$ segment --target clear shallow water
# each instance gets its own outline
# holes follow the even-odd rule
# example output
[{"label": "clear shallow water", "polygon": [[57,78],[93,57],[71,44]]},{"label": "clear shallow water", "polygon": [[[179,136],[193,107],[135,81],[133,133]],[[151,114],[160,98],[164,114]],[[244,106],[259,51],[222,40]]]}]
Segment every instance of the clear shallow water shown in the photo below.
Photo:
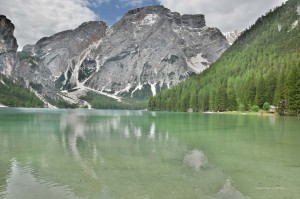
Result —
[{"label": "clear shallow water", "polygon": [[[248,197],[254,199],[290,199],[300,198],[300,118],[261,117],[238,115],[218,115],[182,113],[159,113],[139,111],[56,110],[34,109],[13,109],[1,108],[0,114],[0,198],[6,199],[63,198],[139,199],[176,198],[221,198],[240,199]],[[206,156],[208,163],[203,167],[194,166],[185,162],[187,154],[202,154]],[[195,164],[200,160],[195,156]]]}]

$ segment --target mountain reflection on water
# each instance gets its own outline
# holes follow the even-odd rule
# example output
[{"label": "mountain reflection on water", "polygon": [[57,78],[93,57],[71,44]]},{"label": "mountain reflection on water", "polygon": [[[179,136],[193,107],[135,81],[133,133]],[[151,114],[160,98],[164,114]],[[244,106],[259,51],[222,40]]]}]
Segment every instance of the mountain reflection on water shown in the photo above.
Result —
[{"label": "mountain reflection on water", "polygon": [[[241,157],[250,152],[249,147],[253,149],[250,155],[256,157],[258,149],[245,143],[254,140],[256,144],[262,138],[266,138],[264,134],[256,134],[256,129],[262,127],[274,130],[277,124],[277,119],[264,118],[257,126],[255,118],[229,116],[225,117],[217,115],[161,113],[138,111],[104,111],[68,110],[44,111],[25,109],[7,109],[0,113],[0,149],[3,153],[0,158],[0,198],[42,198],[61,198],[187,198],[221,198],[232,197],[240,199],[252,193],[239,181],[244,182],[239,174],[228,183],[228,177],[234,177],[235,173],[223,173],[232,169],[237,169],[238,173],[247,174],[247,169],[252,170],[252,158],[242,160],[249,163],[247,167],[242,167]],[[281,140],[286,142],[285,130],[281,129],[280,133],[272,133],[271,141]],[[245,133],[247,126],[251,126],[255,133],[250,135]],[[284,190],[274,190],[277,195],[284,196]],[[280,126],[288,131],[292,130],[287,126]],[[273,176],[279,171],[270,170]],[[286,187],[275,180],[271,179],[282,187]],[[237,151],[242,145],[246,149]],[[257,186],[253,180],[252,189]],[[260,179],[259,183],[266,183]]]}]

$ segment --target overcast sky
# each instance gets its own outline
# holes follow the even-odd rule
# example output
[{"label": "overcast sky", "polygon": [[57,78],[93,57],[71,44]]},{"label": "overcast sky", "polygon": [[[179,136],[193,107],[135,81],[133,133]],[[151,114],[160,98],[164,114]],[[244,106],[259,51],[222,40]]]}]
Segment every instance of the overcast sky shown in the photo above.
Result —
[{"label": "overcast sky", "polygon": [[271,9],[282,4],[285,0],[0,0],[0,13],[5,15],[16,25],[15,35],[18,41],[19,46],[22,47],[27,44],[35,44],[41,37],[49,36],[60,31],[75,28],[84,22],[94,20],[104,20],[108,25],[112,25],[130,9],[143,6],[160,4],[174,11],[184,14],[205,14],[208,27],[218,27],[223,32],[245,29],[254,23],[256,19]]}]

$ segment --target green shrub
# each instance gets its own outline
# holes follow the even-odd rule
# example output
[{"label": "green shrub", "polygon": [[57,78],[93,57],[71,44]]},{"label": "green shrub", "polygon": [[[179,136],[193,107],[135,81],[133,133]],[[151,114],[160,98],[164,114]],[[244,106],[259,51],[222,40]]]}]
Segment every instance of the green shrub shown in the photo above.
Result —
[{"label": "green shrub", "polygon": [[267,102],[266,101],[263,105],[263,110],[269,112],[270,110],[270,104]]},{"label": "green shrub", "polygon": [[238,109],[240,110],[238,111],[244,112],[245,110],[245,105],[243,104],[239,104]]},{"label": "green shrub", "polygon": [[259,112],[260,109],[258,105],[254,105],[250,108],[251,112]]}]

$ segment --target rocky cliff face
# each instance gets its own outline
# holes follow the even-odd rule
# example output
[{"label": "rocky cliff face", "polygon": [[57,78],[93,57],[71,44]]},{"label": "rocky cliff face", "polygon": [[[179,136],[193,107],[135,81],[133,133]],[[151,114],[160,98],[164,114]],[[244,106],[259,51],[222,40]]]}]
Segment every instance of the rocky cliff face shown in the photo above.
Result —
[{"label": "rocky cliff face", "polygon": [[4,15],[0,15],[0,73],[4,74],[9,76],[11,73],[16,63],[16,53],[18,46],[16,40],[14,36],[14,31],[15,27],[14,26],[9,19],[7,19]]},{"label": "rocky cliff face", "polygon": [[[14,71],[14,78],[23,79],[28,87],[35,89],[39,93],[50,98],[55,99],[61,98],[64,96],[59,95],[57,91],[69,89],[65,87],[73,82],[69,79],[74,72],[75,66],[81,62],[82,56],[88,53],[91,48],[97,45],[103,36],[105,35],[107,26],[102,22],[97,22],[92,22],[84,23],[74,30],[70,30],[58,33],[50,37],[43,38],[34,45],[28,45],[24,47],[22,52],[18,54],[20,62]],[[77,70],[75,74],[79,74]],[[73,100],[72,102],[77,102]]]},{"label": "rocky cliff face", "polygon": [[91,22],[83,24],[75,30],[62,32],[47,38],[43,38],[35,44],[24,47],[22,55],[30,55],[20,65],[15,73],[29,82],[42,85],[48,96],[50,92],[62,91],[69,98],[76,99],[73,90],[77,92],[90,90],[116,98],[123,96],[145,99],[168,87],[174,85],[193,74],[199,73],[205,69],[221,55],[229,46],[226,39],[218,29],[206,27],[204,15],[181,15],[161,6],[150,6],[131,10],[113,26],[109,28],[102,22]]},{"label": "rocky cliff face", "polygon": [[123,18],[109,29],[106,36],[99,47],[95,50],[95,56],[90,57],[98,64],[99,70],[87,81],[85,82],[85,86],[105,92],[109,92],[116,95],[126,95],[138,98],[145,98],[155,94],[160,91],[173,85],[195,73],[198,73],[205,69],[221,55],[228,46],[228,44],[225,38],[218,29],[205,27],[205,20],[203,15],[181,15],[173,12],[161,6],[154,6],[137,9],[129,11]]}]

